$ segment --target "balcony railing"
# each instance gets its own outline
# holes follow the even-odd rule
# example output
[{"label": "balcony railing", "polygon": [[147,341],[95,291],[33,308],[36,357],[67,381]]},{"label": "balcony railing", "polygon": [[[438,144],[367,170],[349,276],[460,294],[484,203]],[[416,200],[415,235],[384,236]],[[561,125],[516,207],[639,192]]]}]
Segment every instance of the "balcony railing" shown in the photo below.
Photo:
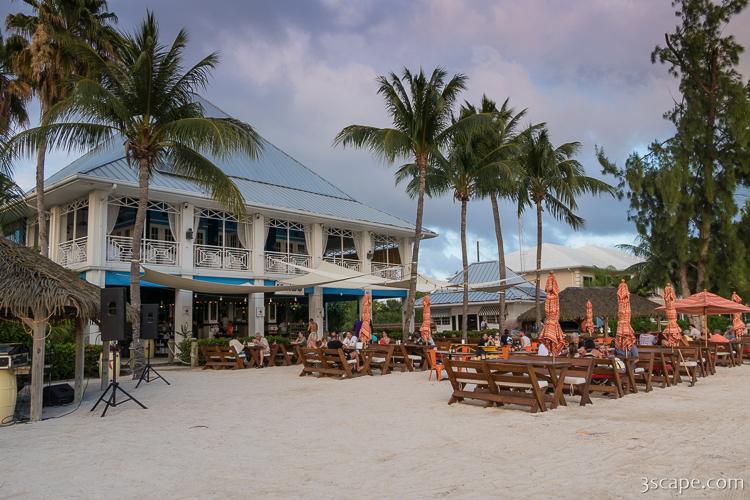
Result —
[{"label": "balcony railing", "polygon": [[58,252],[57,259],[60,265],[67,267],[84,263],[87,261],[87,237],[83,237],[60,243],[58,246]]},{"label": "balcony railing", "polygon": [[324,257],[323,259],[324,261],[332,263],[341,267],[355,271],[360,272],[361,268],[361,261],[352,259],[347,259],[343,258],[330,256],[331,257]]},{"label": "balcony railing", "polygon": [[305,271],[291,265],[306,267],[311,267],[311,259],[309,255],[295,254],[289,254],[267,251],[265,254],[265,271],[269,273],[290,274],[304,274]]},{"label": "balcony railing", "polygon": [[[142,239],[141,252],[141,263],[159,265],[177,265],[178,261],[178,246],[177,242],[148,239]],[[107,240],[107,260],[111,262],[130,262],[133,256],[132,237],[125,237],[108,235]]]},{"label": "balcony railing", "polygon": [[250,269],[251,257],[251,252],[245,249],[206,245],[194,245],[194,266],[198,268],[204,268],[240,271],[247,271]]},{"label": "balcony railing", "polygon": [[405,279],[406,275],[405,270],[405,266],[397,264],[392,264],[377,262],[371,262],[371,272],[373,275],[392,280],[400,280]]}]

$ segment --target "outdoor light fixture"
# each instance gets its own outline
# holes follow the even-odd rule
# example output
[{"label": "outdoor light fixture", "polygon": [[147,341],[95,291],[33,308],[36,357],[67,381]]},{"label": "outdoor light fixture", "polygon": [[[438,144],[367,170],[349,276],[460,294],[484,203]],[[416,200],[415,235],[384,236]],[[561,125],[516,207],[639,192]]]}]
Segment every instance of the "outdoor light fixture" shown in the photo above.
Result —
[{"label": "outdoor light fixture", "polygon": [[192,240],[193,238],[193,230],[194,229],[190,228],[188,229],[187,230],[185,235],[186,239],[187,240]]},{"label": "outdoor light fixture", "polygon": [[371,260],[373,256],[373,251],[371,250],[370,249],[367,253],[367,259]]}]

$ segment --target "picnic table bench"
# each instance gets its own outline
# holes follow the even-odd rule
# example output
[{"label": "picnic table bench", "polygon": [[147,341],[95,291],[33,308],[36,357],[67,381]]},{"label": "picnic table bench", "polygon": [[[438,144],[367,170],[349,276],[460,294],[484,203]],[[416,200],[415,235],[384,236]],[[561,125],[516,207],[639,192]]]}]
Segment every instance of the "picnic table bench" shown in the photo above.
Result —
[{"label": "picnic table bench", "polygon": [[385,375],[391,372],[395,345],[370,345],[361,352],[364,358],[364,366],[363,364],[362,372],[372,376],[374,368],[380,371],[380,375]]},{"label": "picnic table bench", "polygon": [[589,392],[608,394],[614,394],[616,398],[620,398],[624,396],[624,392],[620,370],[614,358],[589,358],[593,360],[592,377],[592,382],[589,388]]},{"label": "picnic table bench", "polygon": [[312,375],[316,373],[320,376],[333,376],[341,378],[351,378],[353,375],[352,365],[357,361],[347,359],[342,349],[301,348],[299,348],[303,366],[300,376]]},{"label": "picnic table bench", "polygon": [[292,363],[292,358],[295,354],[287,344],[279,343],[275,343],[271,345],[271,350],[269,360],[269,366],[290,366]]},{"label": "picnic table bench", "polygon": [[235,350],[233,346],[211,345],[202,346],[202,351],[205,361],[204,369],[241,369],[245,367],[243,359]]},{"label": "picnic table bench", "polygon": [[529,407],[531,413],[547,410],[543,391],[547,388],[549,382],[538,379],[536,372],[532,364],[505,363],[469,360],[453,360],[447,357],[444,361],[447,374],[453,389],[449,404],[463,401],[467,399],[474,399],[485,402],[486,407],[495,405],[516,404]]}]

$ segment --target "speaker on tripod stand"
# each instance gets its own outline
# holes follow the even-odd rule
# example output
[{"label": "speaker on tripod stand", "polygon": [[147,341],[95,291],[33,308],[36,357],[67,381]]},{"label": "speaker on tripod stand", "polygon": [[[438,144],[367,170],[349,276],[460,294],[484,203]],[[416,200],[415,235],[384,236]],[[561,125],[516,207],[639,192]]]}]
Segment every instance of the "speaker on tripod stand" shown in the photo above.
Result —
[{"label": "speaker on tripod stand", "polygon": [[138,388],[142,382],[150,383],[152,381],[159,379],[163,380],[167,385],[172,385],[154,368],[151,363],[152,352],[155,347],[155,340],[158,339],[158,314],[159,308],[158,304],[141,304],[140,327],[140,335],[141,339],[151,341],[146,344],[146,364],[135,387]]},{"label": "speaker on tripod stand", "polygon": [[[126,340],[126,288],[105,288],[101,290],[100,297],[101,303],[100,307],[101,337],[103,341],[117,342]],[[122,388],[117,380],[116,361],[115,368],[112,372],[110,383],[90,411],[94,411],[101,402],[105,404],[101,417],[105,416],[108,409],[132,400],[144,409],[147,407]],[[119,347],[114,343],[110,345],[110,349],[114,354],[113,359],[117,359]],[[102,362],[107,362],[109,353],[102,352]],[[118,391],[125,395],[125,399],[117,400]]]}]

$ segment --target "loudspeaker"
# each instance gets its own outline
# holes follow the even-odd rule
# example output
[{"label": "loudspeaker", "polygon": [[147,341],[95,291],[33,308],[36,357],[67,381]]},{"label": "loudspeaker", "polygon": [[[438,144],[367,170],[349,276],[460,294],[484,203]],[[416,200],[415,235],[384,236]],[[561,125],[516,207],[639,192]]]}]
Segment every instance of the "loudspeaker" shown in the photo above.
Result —
[{"label": "loudspeaker", "polygon": [[63,405],[72,403],[74,400],[74,389],[68,384],[58,384],[56,385],[47,386],[43,388],[43,407]]},{"label": "loudspeaker", "polygon": [[140,335],[142,339],[157,339],[158,335],[157,329],[159,306],[158,304],[141,304],[140,327]]},{"label": "loudspeaker", "polygon": [[102,341],[122,341],[126,340],[126,317],[125,313],[126,301],[126,288],[121,287],[115,288],[105,288],[101,290],[101,337]]}]

